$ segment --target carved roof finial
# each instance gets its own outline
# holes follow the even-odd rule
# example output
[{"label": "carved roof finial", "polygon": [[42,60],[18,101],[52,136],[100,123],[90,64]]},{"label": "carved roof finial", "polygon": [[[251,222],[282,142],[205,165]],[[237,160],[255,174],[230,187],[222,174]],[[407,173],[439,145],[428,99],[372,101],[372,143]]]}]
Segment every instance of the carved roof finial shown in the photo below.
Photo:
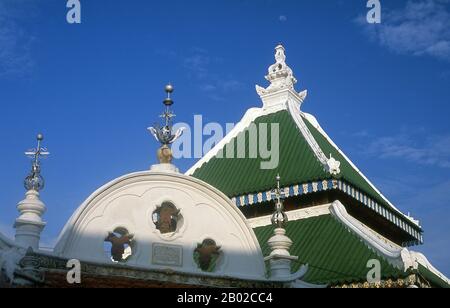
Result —
[{"label": "carved roof finial", "polygon": [[291,68],[286,64],[286,60],[285,49],[283,45],[280,44],[275,47],[275,57],[276,63],[270,66],[268,70],[268,74],[265,78],[271,83],[269,87],[265,89],[258,87],[257,88],[259,95],[275,92],[285,88],[288,88],[294,90],[294,86],[297,82],[296,78],[293,76],[293,72]]},{"label": "carved roof finial", "polygon": [[294,76],[292,69],[287,65],[286,61],[286,57],[285,50],[284,46],[280,42],[275,48],[275,59],[276,63],[270,66],[268,70],[268,74],[264,78],[271,83],[266,89],[257,85],[256,88],[257,92],[261,97],[270,94],[282,91],[287,89],[293,91],[297,97],[297,100],[302,101],[306,98],[307,92],[305,91],[297,93],[294,86],[297,82],[297,80]]},{"label": "carved roof finial", "polygon": [[285,63],[286,59],[285,50],[284,46],[281,43],[277,45],[275,49],[276,51],[275,58],[277,63]]}]

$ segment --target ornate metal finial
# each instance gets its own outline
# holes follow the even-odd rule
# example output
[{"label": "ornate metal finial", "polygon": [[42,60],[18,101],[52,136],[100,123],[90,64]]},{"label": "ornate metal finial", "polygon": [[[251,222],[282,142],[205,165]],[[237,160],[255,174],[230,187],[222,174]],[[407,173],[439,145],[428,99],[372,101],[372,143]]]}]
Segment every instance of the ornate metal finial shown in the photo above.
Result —
[{"label": "ornate metal finial", "polygon": [[272,193],[272,199],[274,199],[276,203],[276,207],[275,211],[272,216],[271,220],[272,224],[278,228],[283,228],[286,223],[288,222],[288,218],[284,211],[283,200],[285,197],[284,190],[282,193],[280,186],[280,182],[281,178],[278,174],[276,178],[277,182],[277,187]]},{"label": "ornate metal finial", "polygon": [[174,142],[183,134],[184,128],[177,129],[177,133],[173,134],[173,125],[172,120],[176,115],[172,112],[171,107],[174,103],[171,97],[171,93],[172,94],[174,90],[173,85],[169,84],[164,88],[167,94],[167,98],[162,102],[165,106],[164,113],[160,117],[164,119],[163,125],[155,125],[155,127],[149,127],[148,129],[158,142],[162,144],[161,148],[158,151],[158,158],[161,163],[171,163],[173,156],[170,148],[170,144]]},{"label": "ornate metal finial", "polygon": [[50,154],[46,148],[41,147],[41,144],[45,137],[41,134],[37,134],[37,147],[26,152],[25,151],[25,155],[32,159],[32,166],[30,174],[26,177],[24,182],[24,186],[27,191],[33,190],[38,192],[44,188],[45,184],[44,179],[40,173],[41,172],[40,159],[45,157]]}]

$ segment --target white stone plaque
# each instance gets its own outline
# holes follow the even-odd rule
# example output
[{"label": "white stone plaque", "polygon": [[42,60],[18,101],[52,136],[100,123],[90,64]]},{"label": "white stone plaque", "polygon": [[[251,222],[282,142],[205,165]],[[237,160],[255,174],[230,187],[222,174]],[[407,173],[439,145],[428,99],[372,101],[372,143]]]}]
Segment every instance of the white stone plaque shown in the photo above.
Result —
[{"label": "white stone plaque", "polygon": [[170,245],[155,243],[152,250],[152,264],[163,265],[175,266],[182,267],[182,258],[183,250],[182,246]]}]

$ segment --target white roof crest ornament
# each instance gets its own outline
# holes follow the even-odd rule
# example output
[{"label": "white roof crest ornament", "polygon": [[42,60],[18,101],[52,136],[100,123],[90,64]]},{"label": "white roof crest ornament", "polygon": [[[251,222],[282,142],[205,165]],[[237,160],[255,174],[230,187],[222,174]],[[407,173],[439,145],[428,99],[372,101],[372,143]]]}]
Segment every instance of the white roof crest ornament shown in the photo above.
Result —
[{"label": "white roof crest ornament", "polygon": [[340,174],[341,171],[340,168],[341,163],[332,157],[332,154],[330,154],[330,157],[327,162],[328,172],[333,175],[337,175]]},{"label": "white roof crest ornament", "polygon": [[[265,78],[271,83],[267,89],[257,85],[256,88],[257,93],[261,96],[268,94],[274,93],[285,89],[289,89],[295,92],[294,86],[297,82],[297,80],[294,76],[292,69],[286,64],[286,60],[285,49],[280,43],[275,49],[276,50],[275,57],[276,63],[270,66],[268,70],[268,74]],[[303,101],[306,98],[307,92],[306,90],[298,94]]]}]

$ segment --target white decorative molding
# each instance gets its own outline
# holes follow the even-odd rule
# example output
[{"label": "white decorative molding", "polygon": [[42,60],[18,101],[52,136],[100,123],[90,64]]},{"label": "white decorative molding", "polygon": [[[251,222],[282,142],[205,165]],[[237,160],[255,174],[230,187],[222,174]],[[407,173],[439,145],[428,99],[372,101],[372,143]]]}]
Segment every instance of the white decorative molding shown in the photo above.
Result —
[{"label": "white decorative molding", "polygon": [[[339,221],[344,224],[347,228],[359,237],[370,247],[375,251],[386,258],[391,264],[403,270],[408,268],[410,263],[404,262],[402,256],[402,252],[404,249],[400,246],[390,241],[365,225],[353,217],[349,215],[344,206],[340,201],[335,201],[335,202],[305,209],[286,212],[289,221],[294,221],[331,214]],[[260,218],[249,219],[248,222],[253,228],[267,226],[271,224],[270,219],[271,216],[258,217]]]},{"label": "white decorative molding", "polygon": [[356,166],[343,152],[333,141],[322,128],[315,117],[313,115],[299,111],[302,117],[309,121],[311,125],[313,125],[326,139],[339,153],[351,166],[355,171],[359,173],[362,178],[380,195],[387,204],[400,215],[415,225],[420,227],[420,222],[411,218],[404,214],[393,205],[373,184]]},{"label": "white decorative molding", "polygon": [[380,235],[376,236],[376,233],[365,225],[356,219],[349,215],[343,204],[339,201],[336,201],[331,204],[330,210],[333,216],[334,216],[347,227],[357,235],[370,247],[383,256],[393,265],[401,269],[404,269],[404,265],[401,256],[402,247],[398,246],[387,240],[383,240],[386,239]]},{"label": "white decorative molding", "polygon": [[[326,204],[324,205],[316,206],[308,208],[290,211],[285,212],[287,216],[289,221],[295,221],[330,214],[330,204]],[[256,218],[249,219],[247,220],[249,224],[252,228],[256,228],[271,225],[271,215],[267,215],[269,216],[264,216]]]},{"label": "white decorative molding", "polygon": [[382,236],[360,222],[348,214],[341,202],[336,201],[331,204],[331,213],[343,223],[352,231],[358,235],[367,244],[383,256],[393,265],[405,271],[405,272],[409,269],[418,269],[418,265],[420,264],[429,270],[445,282],[450,285],[450,280],[433,266],[423,254],[406,249],[408,248],[403,248],[391,242]]},{"label": "white decorative molding", "polygon": [[340,174],[340,167],[341,163],[332,157],[332,155],[330,152],[330,158],[327,160],[328,172],[333,175],[337,175]]},{"label": "white decorative molding", "polygon": [[426,268],[431,272],[437,276],[449,285],[450,285],[450,281],[447,277],[434,267],[422,253],[411,251],[406,248],[402,250],[401,256],[403,261],[405,265],[405,269],[412,269],[416,270],[419,268],[419,264]]},{"label": "white decorative molding", "polygon": [[296,105],[291,103],[288,109],[297,126],[313,152],[316,156],[318,160],[324,167],[324,169],[328,169],[328,159],[311,133],[304,122],[300,112]]},{"label": "white decorative molding", "polygon": [[185,173],[187,175],[192,175],[197,169],[201,168],[204,164],[208,162],[218,154],[225,146],[242,132],[246,130],[257,118],[284,110],[287,110],[287,104],[280,104],[270,109],[256,108],[252,108],[248,109],[244,116],[225,137]]},{"label": "white decorative molding", "polygon": [[156,164],[151,166],[150,171],[155,172],[164,172],[179,173],[179,170],[175,165],[171,164]]}]

